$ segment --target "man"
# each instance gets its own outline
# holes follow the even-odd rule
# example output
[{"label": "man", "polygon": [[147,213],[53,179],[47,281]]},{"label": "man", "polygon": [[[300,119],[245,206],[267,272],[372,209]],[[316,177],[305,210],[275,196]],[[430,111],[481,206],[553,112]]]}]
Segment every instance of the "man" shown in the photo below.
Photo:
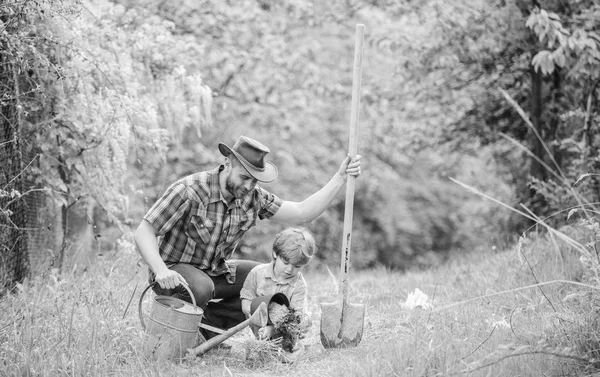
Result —
[{"label": "man", "polygon": [[[219,151],[225,156],[224,163],[213,170],[196,173],[181,179],[171,185],[146,214],[135,233],[135,239],[140,254],[151,270],[150,279],[159,285],[153,288],[158,295],[177,295],[189,301],[186,291],[179,285],[187,284],[194,295],[198,306],[205,310],[203,321],[210,325],[225,329],[232,327],[246,319],[241,309],[240,291],[250,270],[259,263],[252,261],[234,260],[230,258],[244,233],[254,225],[257,219],[269,219],[288,224],[297,224],[309,222],[319,216],[330,204],[346,182],[348,175],[360,176],[360,155],[353,161],[347,156],[336,173],[325,186],[302,201],[298,202],[284,200],[258,186],[257,182],[273,182],[279,173],[275,165],[264,159],[270,150],[258,141],[241,135],[232,148],[219,142]],[[204,331],[205,336],[213,335]]]}]

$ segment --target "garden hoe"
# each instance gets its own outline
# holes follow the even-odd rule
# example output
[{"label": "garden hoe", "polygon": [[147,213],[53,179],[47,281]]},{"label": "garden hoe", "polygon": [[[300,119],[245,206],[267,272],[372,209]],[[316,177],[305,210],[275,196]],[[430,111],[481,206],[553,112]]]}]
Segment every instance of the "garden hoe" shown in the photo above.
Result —
[{"label": "garden hoe", "polygon": [[[361,339],[363,331],[365,308],[363,304],[355,304],[348,302],[348,281],[349,259],[351,247],[351,240],[355,182],[355,177],[349,175],[347,180],[341,261],[341,272],[340,297],[335,303],[322,303],[321,308],[321,324],[320,335],[322,344],[326,348],[337,348],[357,346]],[[355,158],[357,154],[358,134],[357,130],[358,126],[360,97],[362,52],[364,25],[360,24],[356,26],[356,34],[353,81],[351,115],[350,126],[350,157]]]},{"label": "garden hoe", "polygon": [[188,349],[188,357],[191,357],[203,354],[214,347],[220,344],[224,341],[237,333],[249,325],[252,324],[262,327],[266,325],[268,321],[268,311],[266,303],[262,302],[253,314],[249,318],[237,325],[212,338],[211,338],[192,349]]}]

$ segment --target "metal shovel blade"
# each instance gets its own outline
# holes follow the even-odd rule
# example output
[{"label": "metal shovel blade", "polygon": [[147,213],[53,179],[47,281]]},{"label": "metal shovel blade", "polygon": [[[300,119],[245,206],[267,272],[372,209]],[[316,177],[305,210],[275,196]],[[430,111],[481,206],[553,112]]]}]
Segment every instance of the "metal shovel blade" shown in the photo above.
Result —
[{"label": "metal shovel blade", "polygon": [[339,300],[333,303],[325,303],[321,304],[321,328],[320,333],[322,345],[326,348],[339,348],[356,347],[362,339],[365,312],[365,308],[364,304],[355,304]]}]

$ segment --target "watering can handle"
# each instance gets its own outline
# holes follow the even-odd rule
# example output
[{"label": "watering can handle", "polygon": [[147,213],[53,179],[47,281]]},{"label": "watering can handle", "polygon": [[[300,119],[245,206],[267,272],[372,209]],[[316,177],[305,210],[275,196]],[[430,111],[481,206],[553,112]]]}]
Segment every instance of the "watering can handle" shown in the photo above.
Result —
[{"label": "watering can handle", "polygon": [[[142,329],[146,330],[146,326],[143,317],[142,305],[144,296],[148,290],[154,286],[154,285],[158,282],[154,281],[147,286],[141,295],[139,300],[138,311]],[[187,284],[181,284],[188,292],[192,300],[192,303],[195,309],[197,307],[195,298],[192,292]]]}]

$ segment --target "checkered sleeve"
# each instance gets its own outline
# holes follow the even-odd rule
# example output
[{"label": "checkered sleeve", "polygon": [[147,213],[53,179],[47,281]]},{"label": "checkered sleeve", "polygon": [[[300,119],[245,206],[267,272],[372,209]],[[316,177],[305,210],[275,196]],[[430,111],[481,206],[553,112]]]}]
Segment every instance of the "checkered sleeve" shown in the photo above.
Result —
[{"label": "checkered sleeve", "polygon": [[258,213],[258,216],[261,220],[270,218],[270,217],[274,216],[281,206],[283,202],[279,197],[259,187],[260,199],[260,209]]},{"label": "checkered sleeve", "polygon": [[190,203],[187,199],[187,186],[182,183],[175,183],[167,189],[163,196],[159,198],[146,214],[144,217],[155,229],[158,233],[158,235],[163,235],[171,229],[177,221],[181,219],[190,209]]}]

